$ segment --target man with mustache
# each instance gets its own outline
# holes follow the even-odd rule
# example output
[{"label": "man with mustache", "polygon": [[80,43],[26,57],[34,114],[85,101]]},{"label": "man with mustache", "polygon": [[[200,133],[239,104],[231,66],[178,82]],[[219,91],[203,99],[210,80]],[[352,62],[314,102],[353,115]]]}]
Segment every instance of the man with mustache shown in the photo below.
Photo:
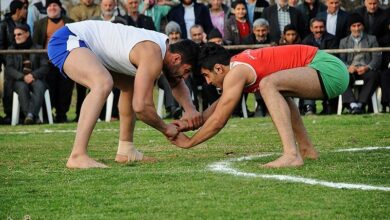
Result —
[{"label": "man with mustache", "polygon": [[[213,137],[223,128],[241,97],[242,92],[247,93],[260,92],[269,111],[270,116],[279,134],[283,147],[283,155],[277,159],[264,165],[271,168],[284,167],[293,167],[302,166],[305,158],[318,159],[318,153],[310,139],[296,105],[292,97],[315,99],[336,97],[345,91],[348,86],[349,78],[347,68],[341,60],[314,47],[305,45],[290,45],[264,48],[244,51],[231,58],[227,51],[221,46],[212,43],[208,43],[202,47],[199,57],[199,63],[201,71],[207,82],[223,90],[221,97],[203,113],[204,125],[190,138],[181,133],[170,141],[181,148],[191,148]],[[174,121],[180,131],[189,130],[187,121]]]},{"label": "man with mustache", "polygon": [[193,104],[188,90],[183,79],[188,77],[196,64],[199,46],[190,40],[184,40],[174,44],[168,44],[168,37],[161,33],[110,22],[89,20],[70,24],[56,31],[49,42],[48,54],[51,61],[66,76],[90,89],[82,105],[73,149],[67,163],[67,168],[103,168],[107,166],[98,162],[88,156],[87,151],[88,143],[100,112],[109,94],[114,86],[121,90],[119,101],[120,127],[118,151],[115,160],[120,163],[125,163],[129,161],[142,161],[151,159],[137,151],[133,143],[133,137],[136,117],[164,134],[167,138],[171,139],[178,135],[178,130],[175,125],[167,124],[157,115],[153,99],[153,90],[155,81],[159,78],[162,70],[171,86],[173,94],[185,111],[183,118],[190,122],[192,128],[197,128],[203,123],[201,114],[197,112]]},{"label": "man with mustache", "polygon": [[[334,35],[330,34],[326,31],[326,27],[325,20],[318,18],[312,18],[310,21],[310,28],[311,34],[305,37],[301,44],[314,46],[320,49],[338,49],[338,41]],[[303,115],[307,115],[314,114],[316,109],[315,104],[315,100],[301,100],[300,105],[301,111]],[[337,98],[329,100],[323,100],[323,112],[321,113],[327,114],[336,113],[337,109]]]}]

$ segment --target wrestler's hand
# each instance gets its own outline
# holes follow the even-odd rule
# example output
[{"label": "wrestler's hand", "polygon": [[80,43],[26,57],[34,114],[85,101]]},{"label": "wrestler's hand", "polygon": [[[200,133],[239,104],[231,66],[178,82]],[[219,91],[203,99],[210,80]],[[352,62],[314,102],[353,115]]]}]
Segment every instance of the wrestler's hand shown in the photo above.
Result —
[{"label": "wrestler's hand", "polygon": [[173,144],[181,148],[185,148],[185,149],[193,147],[190,144],[190,138],[185,135],[185,134],[180,132],[176,137],[175,139],[170,140],[172,144]]},{"label": "wrestler's hand", "polygon": [[177,128],[179,132],[184,132],[189,131],[191,130],[188,125],[189,123],[188,124],[187,120],[174,120],[171,124],[175,125]]},{"label": "wrestler's hand", "polygon": [[172,140],[176,138],[176,137],[179,133],[177,126],[173,124],[168,124],[164,132],[164,134],[167,138],[168,140]]},{"label": "wrestler's hand", "polygon": [[185,112],[182,118],[181,119],[182,121],[186,121],[188,124],[187,126],[188,130],[193,130],[197,129],[203,125],[203,119],[202,114],[195,110],[193,110],[191,111]]}]

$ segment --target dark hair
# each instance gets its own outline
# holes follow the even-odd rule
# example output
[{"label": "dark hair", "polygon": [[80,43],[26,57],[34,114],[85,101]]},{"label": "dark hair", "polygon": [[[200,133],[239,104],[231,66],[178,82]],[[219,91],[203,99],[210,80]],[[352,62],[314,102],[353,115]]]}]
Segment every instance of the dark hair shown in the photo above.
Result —
[{"label": "dark hair", "polygon": [[26,24],[17,24],[14,29],[20,29],[26,32],[30,32],[30,27]]},{"label": "dark hair", "polygon": [[230,61],[230,57],[231,57],[227,50],[222,46],[219,45],[211,42],[209,42],[202,46],[198,60],[200,68],[201,67],[211,70],[213,69],[215,64],[217,64],[228,65]]},{"label": "dark hair", "polygon": [[172,53],[177,53],[181,55],[183,65],[184,64],[189,64],[193,67],[197,67],[197,60],[200,49],[199,45],[192,41],[187,39],[169,45],[169,51]]},{"label": "dark hair", "polygon": [[285,26],[283,31],[283,35],[284,34],[288,33],[286,32],[291,30],[297,32],[298,34],[298,32],[297,28],[293,25],[291,24],[289,24]]},{"label": "dark hair", "polygon": [[247,7],[246,1],[242,0],[235,0],[237,1],[233,1],[231,4],[231,8],[235,9],[237,5],[242,4],[245,6],[246,10],[248,10]]},{"label": "dark hair", "polygon": [[223,38],[221,33],[220,32],[217,28],[213,28],[207,35],[207,40],[209,40],[213,38]]},{"label": "dark hair", "polygon": [[322,22],[325,26],[326,22],[324,19],[320,18],[317,18],[315,17],[311,19],[310,22],[310,28],[312,26],[314,22]]},{"label": "dark hair", "polygon": [[14,15],[15,14],[17,9],[21,9],[21,8],[25,7],[25,3],[22,2],[18,0],[14,0],[10,3],[10,7],[9,5],[11,15]]}]

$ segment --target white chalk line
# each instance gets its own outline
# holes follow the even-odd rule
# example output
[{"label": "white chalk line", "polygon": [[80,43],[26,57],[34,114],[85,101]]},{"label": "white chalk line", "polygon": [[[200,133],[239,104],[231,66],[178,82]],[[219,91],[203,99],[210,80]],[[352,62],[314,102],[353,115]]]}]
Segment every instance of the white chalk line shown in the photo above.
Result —
[{"label": "white chalk line", "polygon": [[[44,130],[32,131],[18,131],[4,132],[0,132],[1,135],[16,135],[35,134],[39,134],[39,133],[43,134],[52,133],[74,133],[77,131],[74,129],[55,130],[49,129],[42,129]],[[119,129],[94,129],[93,132],[119,132]],[[153,130],[150,128],[136,128],[136,130],[141,131],[146,131]]]},{"label": "white chalk line", "polygon": [[[256,158],[266,157],[274,155],[276,153],[268,153],[254,156],[249,156],[237,158],[230,159],[214,163],[208,166],[209,169],[215,172],[230,174],[236,176],[242,176],[246,177],[259,178],[270,179],[289,182],[309,184],[310,185],[319,185],[332,188],[341,189],[348,189],[369,190],[390,191],[390,187],[380,186],[375,186],[363,184],[358,184],[338,182],[333,182],[314,179],[296,176],[284,175],[263,174],[243,172],[231,167],[231,163],[237,162],[255,159]],[[390,149],[390,145],[386,147],[375,147],[353,148],[336,150],[333,152],[346,152],[365,151],[385,149]]]},{"label": "white chalk line", "polygon": [[[283,181],[302,183],[313,185],[320,185],[329,187],[333,188],[346,189],[376,190],[390,191],[390,187],[374,186],[359,184],[341,183],[337,183],[319,180],[307,178],[293,176],[283,175],[276,175],[262,174],[248,173],[242,172],[230,167],[232,162],[237,162],[247,160],[251,160],[255,158],[266,157],[274,154],[263,154],[263,155],[235,158],[237,159],[230,159],[225,161],[219,162],[209,165],[209,168],[213,171],[230,174],[237,176],[255,177],[269,179],[273,179]],[[30,131],[8,132],[1,132],[0,134],[15,134],[20,135],[25,134],[48,133],[75,133],[76,130],[72,129],[64,130],[55,130],[45,129],[42,131],[36,131],[32,132]],[[365,151],[383,149],[390,149],[390,145],[386,147],[376,147],[354,148],[336,150],[333,152],[348,152]],[[117,129],[95,129],[94,132],[107,132],[120,131]],[[143,130],[150,130],[148,129],[140,129]]]}]

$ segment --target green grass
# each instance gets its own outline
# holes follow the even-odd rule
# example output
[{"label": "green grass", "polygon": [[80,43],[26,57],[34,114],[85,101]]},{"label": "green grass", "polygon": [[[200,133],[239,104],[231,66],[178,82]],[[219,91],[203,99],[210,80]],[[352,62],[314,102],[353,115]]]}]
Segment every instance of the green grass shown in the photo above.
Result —
[{"label": "green grass", "polygon": [[372,151],[350,152],[333,152],[338,149],[372,146],[390,146],[390,114],[383,115],[345,116],[313,116],[304,118],[305,124],[314,143],[321,153],[321,158],[316,161],[307,161],[302,168],[264,169],[259,166],[277,157],[281,150],[279,139],[270,118],[240,119],[233,118],[218,135],[209,141],[191,150],[182,150],[168,143],[162,135],[141,122],[137,122],[136,138],[135,143],[146,155],[158,158],[159,162],[151,164],[139,163],[120,165],[114,162],[118,136],[118,122],[108,123],[98,123],[90,143],[89,152],[92,157],[109,165],[109,169],[69,170],[64,167],[71,149],[76,123],[33,126],[0,126],[0,219],[22,219],[27,215],[34,219],[390,219],[390,192],[347,189],[336,189],[323,186],[286,182],[268,179],[244,177],[212,172],[207,168],[211,163],[237,157],[273,152],[273,156],[233,163],[232,166],[241,171],[260,174],[277,174],[298,176],[327,181],[390,187],[390,150],[385,149]]}]

